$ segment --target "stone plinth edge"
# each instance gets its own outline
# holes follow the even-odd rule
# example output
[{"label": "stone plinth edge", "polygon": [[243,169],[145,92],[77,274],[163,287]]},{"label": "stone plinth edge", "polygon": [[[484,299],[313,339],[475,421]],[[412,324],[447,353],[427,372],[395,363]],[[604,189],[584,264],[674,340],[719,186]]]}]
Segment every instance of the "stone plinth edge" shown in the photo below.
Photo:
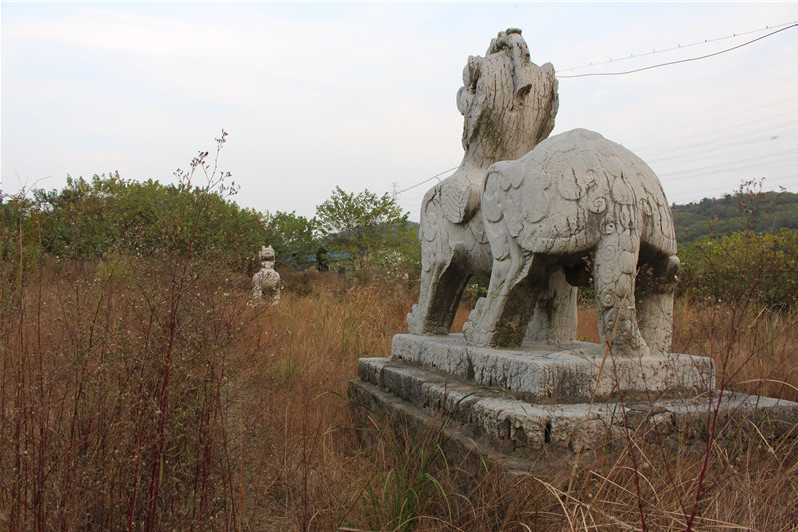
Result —
[{"label": "stone plinth edge", "polygon": [[375,407],[413,417],[426,424],[433,418],[476,443],[483,451],[525,461],[535,459],[541,453],[570,453],[582,448],[602,448],[624,442],[625,434],[632,433],[638,437],[675,442],[705,439],[714,423],[714,437],[721,439],[733,435],[750,420],[759,427],[761,434],[768,439],[780,437],[792,431],[798,421],[798,403],[766,397],[726,392],[651,401],[606,402],[558,404],[541,404],[517,399],[501,391],[478,386],[461,379],[387,358],[361,358],[358,364],[359,378],[350,382],[350,393],[356,409]]},{"label": "stone plinth edge", "polygon": [[483,348],[469,346],[461,333],[444,336],[428,336],[401,334],[393,337],[392,360],[428,368],[473,382],[477,385],[500,388],[520,398],[531,400],[570,403],[617,396],[619,392],[633,394],[691,393],[695,395],[715,388],[713,359],[682,354],[671,354],[665,357],[604,357],[604,350],[600,344],[576,342],[556,346],[543,343],[529,343],[517,349]]}]

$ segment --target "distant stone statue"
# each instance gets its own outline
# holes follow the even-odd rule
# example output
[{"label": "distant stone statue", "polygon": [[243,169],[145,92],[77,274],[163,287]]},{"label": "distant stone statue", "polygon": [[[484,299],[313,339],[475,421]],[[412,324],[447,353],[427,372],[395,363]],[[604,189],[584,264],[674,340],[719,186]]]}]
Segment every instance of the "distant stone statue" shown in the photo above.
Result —
[{"label": "distant stone statue", "polygon": [[[531,62],[529,50],[519,29],[509,29],[492,40],[484,57],[470,56],[463,73],[463,84],[457,95],[457,107],[464,117],[462,144],[466,152],[457,171],[428,191],[424,197],[421,208],[420,239],[422,251],[422,269],[419,301],[408,316],[409,331],[414,334],[448,334],[468,278],[472,275],[490,276],[492,258],[480,211],[480,200],[485,172],[494,162],[519,158],[548,136],[553,128],[558,106],[557,83],[552,65],[548,63],[540,67]],[[568,292],[561,296],[572,302],[574,311],[576,302],[575,293]]]},{"label": "distant stone statue", "polygon": [[279,304],[281,300],[281,295],[282,283],[280,275],[274,268],[275,262],[275,253],[271,246],[262,246],[258,256],[261,263],[261,268],[253,277],[252,299],[257,304],[269,304],[273,306]]},{"label": "distant stone statue", "polygon": [[[470,345],[512,347],[520,345],[527,331],[526,325],[553,272],[562,270],[566,280],[574,284],[587,284],[591,273],[595,284],[600,334],[604,341],[611,340],[612,353],[618,355],[665,355],[670,348],[675,277],[679,264],[672,215],[660,183],[651,169],[633,153],[594,132],[578,129],[546,139],[518,161],[499,162],[487,170],[482,197],[482,214],[493,258],[493,266],[487,296],[478,303],[463,331]],[[550,316],[571,311],[552,305],[545,310]]]}]

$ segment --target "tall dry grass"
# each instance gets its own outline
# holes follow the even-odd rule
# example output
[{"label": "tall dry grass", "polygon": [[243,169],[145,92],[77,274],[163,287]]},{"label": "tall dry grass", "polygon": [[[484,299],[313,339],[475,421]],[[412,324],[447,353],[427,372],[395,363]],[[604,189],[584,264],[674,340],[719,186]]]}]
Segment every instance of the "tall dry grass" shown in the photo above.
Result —
[{"label": "tall dry grass", "polygon": [[242,516],[252,529],[331,529],[362,520],[361,495],[380,469],[360,452],[357,438],[352,426],[346,392],[348,381],[356,375],[357,359],[363,356],[382,356],[390,351],[391,337],[403,327],[407,294],[405,288],[381,285],[351,286],[333,274],[307,272],[299,275],[286,275],[284,280],[288,288],[279,307],[249,309],[251,319],[242,339],[242,346],[251,346],[236,363],[242,370],[237,383],[237,399],[234,409],[240,423],[236,444],[240,451],[243,479],[239,495],[247,512]]},{"label": "tall dry grass", "polygon": [[3,338],[0,467],[3,481],[0,493],[0,517],[13,529],[145,528],[152,529],[199,523],[236,514],[229,493],[232,488],[226,441],[226,403],[227,359],[240,325],[244,303],[225,297],[227,281],[212,278],[212,267],[195,264],[183,271],[177,259],[139,261],[119,258],[97,263],[45,262],[5,306],[0,326]]},{"label": "tall dry grass", "polygon": [[[0,323],[2,335],[2,414],[0,432],[0,518],[7,529],[227,529],[254,530],[415,529],[419,530],[636,529],[724,529],[787,530],[796,525],[798,491],[795,440],[766,441],[753,428],[707,447],[697,441],[660,441],[652,431],[633,433],[612,448],[585,452],[578,467],[553,463],[550,471],[513,480],[488,467],[464,485],[460,465],[439,451],[443,433],[432,430],[425,440],[407,441],[376,425],[377,444],[368,454],[361,449],[346,397],[347,382],[355,376],[358,357],[388,355],[392,335],[406,330],[404,318],[416,296],[403,281],[353,285],[332,274],[283,272],[287,289],[280,307],[248,306],[248,279],[242,275],[223,274],[198,261],[181,273],[172,261],[122,257],[101,263],[43,262],[21,289],[8,297]],[[715,356],[725,387],[795,399],[796,314],[683,303],[677,306],[674,350]],[[580,337],[595,339],[592,310],[581,309]],[[465,320],[469,309],[461,309],[456,324]]]},{"label": "tall dry grass", "polygon": [[673,351],[711,357],[716,361],[717,386],[756,395],[764,395],[798,402],[798,309],[778,311],[764,306],[725,304],[704,304],[683,298],[676,303]]}]

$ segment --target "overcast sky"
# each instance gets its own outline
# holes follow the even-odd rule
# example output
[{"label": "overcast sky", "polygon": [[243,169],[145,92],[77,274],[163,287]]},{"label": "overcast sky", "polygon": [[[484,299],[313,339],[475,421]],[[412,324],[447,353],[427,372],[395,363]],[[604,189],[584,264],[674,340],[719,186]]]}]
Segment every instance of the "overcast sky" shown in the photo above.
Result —
[{"label": "overcast sky", "polygon": [[[352,193],[367,189],[379,193],[406,189],[460,163],[462,120],[454,102],[468,55],[483,55],[492,37],[507,27],[521,27],[535,63],[552,62],[559,77],[560,109],[553,134],[579,127],[595,130],[635,152],[659,174],[670,202],[683,203],[734,191],[744,179],[765,178],[765,188],[798,191],[798,28],[790,28],[738,49],[706,59],[626,75],[569,78],[565,75],[622,71],[715,53],[764,36],[798,20],[798,4],[744,3],[664,4],[426,3],[277,4],[273,3],[21,4],[1,3],[2,191],[9,194],[25,187],[62,188],[66,178],[119,171],[123,178],[174,181],[173,170],[185,167],[199,149],[212,149],[222,127],[230,134],[220,162],[240,186],[237,203],[262,211],[293,211],[310,217],[337,185]],[[427,183],[397,195],[414,220]],[[610,60],[614,62],[575,70],[571,68]]]}]

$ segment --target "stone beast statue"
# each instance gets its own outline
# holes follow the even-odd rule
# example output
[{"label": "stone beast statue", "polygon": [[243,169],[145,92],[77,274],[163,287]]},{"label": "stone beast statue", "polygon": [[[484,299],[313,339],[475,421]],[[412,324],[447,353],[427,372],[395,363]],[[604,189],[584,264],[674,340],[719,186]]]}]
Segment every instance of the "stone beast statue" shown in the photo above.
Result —
[{"label": "stone beast statue", "polygon": [[[569,281],[578,285],[578,273],[591,264],[596,293],[600,336],[610,344],[613,355],[663,355],[670,349],[675,275],[679,265],[672,216],[659,181],[651,169],[634,154],[594,132],[578,129],[548,138],[517,161],[500,162],[490,167],[485,178],[482,199],[482,215],[493,258],[492,272],[487,296],[479,301],[463,329],[468,343],[477,346],[518,346],[524,338],[527,323],[554,269],[562,268]],[[551,315],[569,311],[555,306],[547,308]]]},{"label": "stone beast statue", "polygon": [[281,300],[281,296],[282,282],[280,274],[274,269],[275,263],[275,252],[271,246],[262,246],[258,256],[261,263],[261,269],[255,273],[252,279],[252,299],[255,304],[269,304],[273,306],[278,305]]},{"label": "stone beast statue", "polygon": [[485,172],[490,165],[498,161],[519,158],[548,136],[554,126],[554,120],[558,107],[557,84],[552,65],[548,63],[540,67],[531,62],[528,48],[518,29],[507,29],[491,41],[485,57],[469,57],[463,76],[464,86],[460,88],[457,97],[458,110],[464,115],[463,144],[465,154],[457,171],[427,192],[422,203],[419,235],[422,249],[422,266],[419,301],[408,316],[409,331],[414,334],[448,334],[468,278],[474,274],[489,276],[492,260],[480,213],[480,198]]}]

